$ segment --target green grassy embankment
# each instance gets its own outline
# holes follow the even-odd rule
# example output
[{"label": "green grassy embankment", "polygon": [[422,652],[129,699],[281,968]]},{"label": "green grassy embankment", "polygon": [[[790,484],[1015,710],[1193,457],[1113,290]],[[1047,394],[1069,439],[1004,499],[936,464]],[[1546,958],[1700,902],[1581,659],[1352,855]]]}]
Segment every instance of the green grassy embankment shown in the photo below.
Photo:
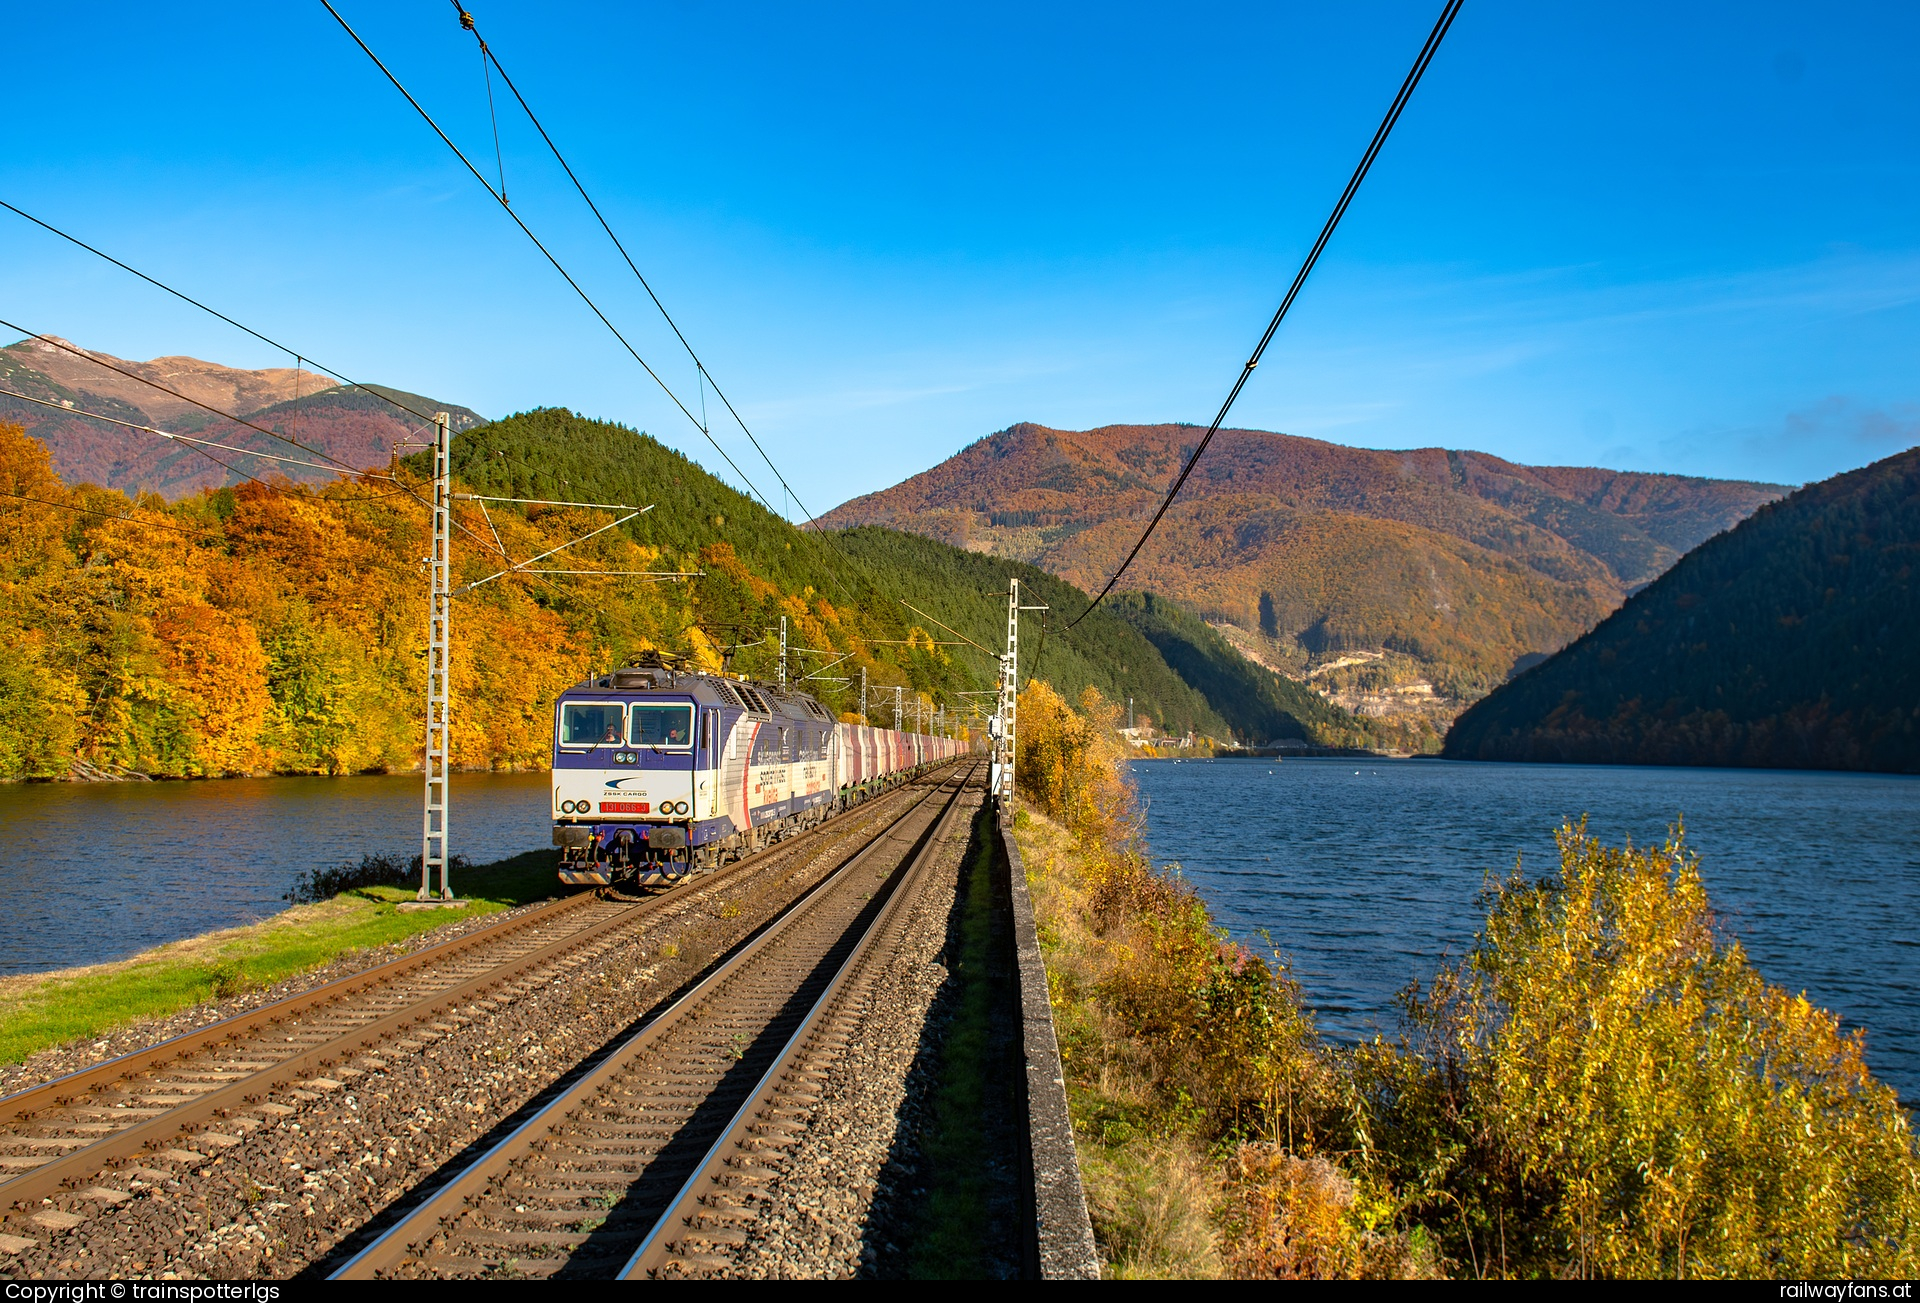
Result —
[{"label": "green grassy embankment", "polygon": [[39,1050],[78,1039],[103,1035],[138,1019],[167,1016],[194,1006],[287,980],[349,954],[396,943],[447,924],[546,898],[555,891],[552,852],[539,851],[468,869],[456,885],[469,903],[464,908],[401,912],[395,906],[414,897],[411,888],[363,887],[315,904],[295,906],[255,924],[189,937],[116,962],[0,979],[0,1063],[16,1063]]}]

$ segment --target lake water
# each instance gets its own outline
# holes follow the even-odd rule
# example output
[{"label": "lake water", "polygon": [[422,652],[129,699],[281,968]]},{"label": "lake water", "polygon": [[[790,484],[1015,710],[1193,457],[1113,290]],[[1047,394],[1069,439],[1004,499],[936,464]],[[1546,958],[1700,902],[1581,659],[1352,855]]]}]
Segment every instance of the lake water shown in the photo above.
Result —
[{"label": "lake water", "polygon": [[[417,856],[420,847],[422,780],[419,774],[338,778],[273,778],[154,783],[0,785],[0,888],[7,906],[0,914],[0,975],[116,960],[171,940],[258,920],[287,907],[283,897],[301,871],[356,861],[365,853]],[[454,774],[452,782],[451,850],[480,864],[550,844],[547,774]]]},{"label": "lake water", "polygon": [[[1393,992],[1469,947],[1482,918],[1473,901],[1488,874],[1504,874],[1521,854],[1531,872],[1554,868],[1553,828],[1586,812],[1593,832],[1606,841],[1655,842],[1682,815],[1716,908],[1764,974],[1869,1029],[1869,1062],[1909,1100],[1920,1099],[1920,779],[1799,772],[1288,759],[1284,761],[1138,762],[1134,771],[1149,805],[1148,836],[1157,859],[1178,862],[1234,935],[1253,943],[1262,928],[1291,959],[1326,1032],[1351,1038],[1394,1026]],[[159,943],[272,915],[297,874],[379,853],[413,856],[419,846],[419,776],[247,779],[181,783],[0,785],[0,975],[119,959]],[[455,774],[452,849],[482,863],[549,844],[546,774]]]},{"label": "lake water", "polygon": [[1474,901],[1488,874],[1504,875],[1521,855],[1530,875],[1558,868],[1552,832],[1565,820],[1588,814],[1590,831],[1607,844],[1655,844],[1682,817],[1716,911],[1766,978],[1838,1013],[1849,1026],[1866,1026],[1870,1066],[1909,1102],[1920,1101],[1920,778],[1812,772],[1293,759],[1137,762],[1133,769],[1148,806],[1147,835],[1156,860],[1177,862],[1237,939],[1256,944],[1262,928],[1291,960],[1325,1032],[1353,1039],[1398,1026],[1391,997],[1412,978],[1430,979],[1443,955],[1465,953],[1484,917]]}]

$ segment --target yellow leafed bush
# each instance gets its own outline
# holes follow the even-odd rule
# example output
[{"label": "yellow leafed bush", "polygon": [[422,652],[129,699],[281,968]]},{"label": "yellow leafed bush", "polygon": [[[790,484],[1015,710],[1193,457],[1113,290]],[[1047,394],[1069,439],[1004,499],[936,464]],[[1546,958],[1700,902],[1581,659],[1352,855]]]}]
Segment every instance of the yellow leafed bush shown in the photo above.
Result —
[{"label": "yellow leafed bush", "polygon": [[[1843,1034],[1834,1015],[1764,981],[1738,944],[1718,933],[1698,867],[1678,836],[1657,849],[1605,848],[1576,826],[1561,830],[1558,876],[1498,883],[1474,953],[1407,994],[1407,1036],[1344,1049],[1321,1042],[1292,975],[1224,938],[1191,888],[1146,861],[1110,707],[1093,695],[1077,711],[1041,684],[1020,697],[1019,782],[1040,818],[1020,821],[1096,1229],[1116,1274],[1222,1273],[1265,1279],[1459,1274],[1520,1277],[1843,1277],[1911,1275],[1920,1265],[1920,1158],[1896,1094],[1866,1070],[1860,1034]],[[1193,1184],[1199,1153],[1215,1195],[1203,1226],[1186,1200],[1153,1195]]]},{"label": "yellow leafed bush", "polygon": [[1698,868],[1677,835],[1659,849],[1609,848],[1572,826],[1559,833],[1561,871],[1555,880],[1501,884],[1475,954],[1410,1001],[1425,1058],[1391,1090],[1377,1090],[1403,1173],[1447,1171],[1432,1187],[1439,1203],[1460,1202],[1450,1236],[1463,1259],[1485,1271],[1593,1276],[1854,1276],[1911,1274],[1920,1264],[1920,1173],[1909,1123],[1892,1089],[1872,1078],[1863,1061],[1861,1034],[1843,1035],[1834,1015],[1763,981],[1738,944],[1718,936]]}]

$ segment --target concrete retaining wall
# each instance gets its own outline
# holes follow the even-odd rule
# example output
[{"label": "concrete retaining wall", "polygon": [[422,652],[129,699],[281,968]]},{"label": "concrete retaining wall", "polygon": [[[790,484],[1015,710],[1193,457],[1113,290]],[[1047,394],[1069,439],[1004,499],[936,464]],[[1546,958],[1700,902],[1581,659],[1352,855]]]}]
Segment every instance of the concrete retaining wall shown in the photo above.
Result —
[{"label": "concrete retaining wall", "polygon": [[1013,813],[1010,803],[996,802],[995,831],[1009,879],[1023,1036],[1028,1127],[1027,1154],[1030,1179],[1026,1189],[1028,1212],[1027,1275],[1040,1279],[1097,1279],[1102,1265],[1094,1239],[1077,1164],[1073,1134],[1048,989],[1025,871],[1009,823]]}]

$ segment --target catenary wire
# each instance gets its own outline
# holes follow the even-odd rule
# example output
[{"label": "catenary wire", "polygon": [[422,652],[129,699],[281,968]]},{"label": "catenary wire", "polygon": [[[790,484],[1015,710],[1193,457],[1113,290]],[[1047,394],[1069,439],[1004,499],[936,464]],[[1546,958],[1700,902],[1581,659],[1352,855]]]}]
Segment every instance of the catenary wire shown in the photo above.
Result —
[{"label": "catenary wire", "polygon": [[[322,450],[313,449],[289,439],[284,435],[190,397],[168,387],[113,366],[90,354],[53,337],[36,334],[13,322],[0,317],[0,325],[65,350],[107,369],[198,407],[210,413],[326,458],[346,473],[358,476],[370,473],[340,462]],[[282,491],[276,486],[237,468],[201,448],[188,444],[192,449],[233,474],[276,492]],[[378,500],[383,497],[406,496],[431,510],[433,505],[411,488],[395,480],[399,487],[395,494],[377,495],[361,500]],[[489,547],[485,538],[459,520],[458,515],[450,512],[451,523],[477,542]],[[266,454],[248,453],[244,455],[261,456]]]},{"label": "catenary wire", "polygon": [[[113,424],[178,442],[208,458],[231,473],[275,492],[283,492],[280,487],[251,475],[227,462],[204,451],[205,447],[218,448],[244,456],[312,467],[338,476],[340,472],[335,468],[259,452],[213,441],[161,431],[152,426],[139,424],[0,388],[0,395],[30,402],[67,415]],[[399,496],[415,496],[403,485],[394,492],[346,498],[341,501],[359,503],[377,501]],[[394,480],[391,476],[367,472],[356,472],[371,478]]]},{"label": "catenary wire", "polygon": [[[520,86],[513,81],[513,76],[501,62],[493,50],[493,46],[480,33],[480,29],[474,25],[474,17],[464,9],[459,0],[449,0],[453,6],[453,12],[458,13],[462,31],[470,31],[480,47],[480,57],[492,64],[493,70],[498,72],[502,83],[513,93],[513,97],[526,115],[526,122],[534,124],[534,129],[539,131],[541,140],[547,144],[547,148],[573,185],[574,189],[586,203],[595,220],[607,234],[607,238],[612,241],[612,248],[617,250],[629,271],[634,272],[634,277],[653,303],[672,332],[689,358],[693,360],[695,375],[701,384],[701,415],[697,419],[672,391],[668,390],[668,397],[672,397],[682,412],[699,430],[705,439],[714,446],[714,451],[718,451],[722,457],[726,457],[726,461],[748,486],[753,488],[753,484],[728,455],[712,435],[712,431],[708,426],[705,414],[705,403],[707,403],[707,386],[712,386],[713,393],[728,410],[728,415],[733,415],[733,421],[747,438],[760,457],[760,461],[766,462],[766,467],[774,473],[774,479],[793,501],[793,505],[801,510],[806,518],[806,525],[815,527],[812,532],[817,533],[828,546],[829,552],[837,564],[858,573],[858,578],[862,578],[874,593],[880,593],[885,597],[890,594],[885,592],[872,573],[867,570],[846,553],[832,537],[818,528],[814,519],[814,514],[808,510],[799,493],[794,493],[792,484],[787,484],[787,480],[766,450],[741,416],[733,407],[732,401],[707,369],[707,363],[702,363],[700,355],[693,350],[693,344],[689,344],[685,335],[680,328],[680,322],[676,322],[673,315],[666,310],[666,305],[660,301],[660,296],[653,291],[653,285],[639,270],[639,266],[615,233],[606,217],[599,210],[599,206],[588,193],[588,189],[566,159],[566,155],[561,154],[561,149],[547,130],[545,123],[541,123],[539,114],[534,112],[534,107],[526,102],[526,96],[520,95]],[[428,117],[428,124],[436,130],[449,149],[461,157],[461,161],[467,164],[467,168],[481,184],[486,184],[486,178],[482,177],[467,159],[453,144],[442,130]],[[501,203],[501,207],[507,207],[507,196],[505,196],[505,182],[501,182],[501,192],[497,192],[493,197]],[[651,367],[647,367],[647,374],[651,374],[662,390],[666,390],[666,383],[655,373]],[[772,510],[772,501],[755,487],[755,491],[768,510]],[[401,94],[408,94],[404,86],[399,86],[393,74],[388,72],[388,78],[395,83]],[[408,101],[413,103],[413,107],[420,110],[420,117],[426,117],[426,111],[420,109],[419,102],[413,102],[413,96],[407,96]],[[492,87],[488,92],[488,111],[492,112]],[[495,125],[495,148],[497,148],[497,125]],[[559,269],[559,263],[554,264],[564,277],[564,269]],[[361,48],[367,48],[367,42],[360,41]],[[535,235],[532,230],[528,230],[528,239]],[[852,597],[843,588],[843,597]],[[612,331],[612,322],[607,322],[607,328]],[[841,578],[847,578],[847,573],[844,569]],[[575,291],[580,293],[580,286],[574,286]],[[524,223],[520,223],[521,230],[526,230]],[[367,50],[367,54],[372,58],[372,50]],[[590,298],[588,302],[589,307],[594,307]],[[552,255],[547,255],[550,261],[554,261]],[[337,11],[333,16],[340,19]],[[534,244],[540,244],[539,240],[534,240]],[[492,186],[488,186],[488,190],[493,191]],[[595,314],[600,312],[595,306]],[[627,343],[622,337],[622,345]],[[346,23],[342,22],[342,27],[346,27]],[[374,63],[378,63],[378,59],[374,58]],[[382,71],[386,71],[386,67],[382,66]],[[568,282],[572,282],[572,278],[568,277]],[[618,337],[618,332],[614,332],[614,336]],[[517,224],[519,217],[514,217]],[[587,296],[582,291],[582,298]],[[332,6],[328,6],[328,10],[332,10]],[[348,34],[353,35],[350,28]],[[359,36],[355,36],[355,40],[359,40]],[[632,351],[632,347],[628,347],[628,351]],[[645,367],[645,363],[641,363],[641,367]],[[546,248],[541,248],[544,254]],[[604,316],[600,320],[607,320]]]},{"label": "catenary wire", "polygon": [[[617,340],[695,427],[699,428],[698,420],[674,392],[617,328],[573,276],[485,178],[468,158],[328,0],[320,0],[328,12],[493,198]],[[708,441],[749,488],[771,510],[767,498],[710,434],[702,430]]]},{"label": "catenary wire", "polygon": [[[215,317],[254,338],[294,357],[297,361],[313,362],[316,369],[334,378],[349,388],[369,394],[399,411],[430,422],[433,418],[426,413],[414,409],[373,387],[356,381],[243,324],[193,297],[137,269],[64,230],[1,199],[0,205],[24,219],[191,305]],[[122,421],[94,413],[81,412],[60,406],[58,410],[96,420],[109,421],[183,442],[233,475],[278,492],[278,487],[249,474],[214,456],[196,445],[203,443],[237,452],[247,456],[310,466],[325,470],[330,468],[264,453],[162,432],[150,427]],[[196,403],[209,411],[259,431],[281,441],[326,458],[339,468],[357,475],[371,474],[339,461],[323,450],[311,448],[279,432],[268,430],[227,413]],[[410,496],[423,505],[430,505],[410,488],[404,486],[396,493],[369,495],[346,500],[354,502],[374,501],[397,496]],[[197,401],[110,365],[110,369],[189,402]],[[465,525],[456,516],[452,518],[454,525],[483,545],[487,541]],[[44,343],[58,345],[58,341],[44,336],[33,335],[20,326],[9,326]],[[84,351],[69,347],[68,351],[103,366],[108,365]],[[542,578],[541,583],[564,596],[566,592]],[[12,396],[36,402],[42,401],[15,392]],[[503,179],[500,199],[505,202]],[[554,475],[557,481],[563,485],[568,482]],[[491,107],[491,92],[489,86],[489,101]]]},{"label": "catenary wire", "polygon": [[202,302],[127,264],[69,233],[1,199],[0,206],[28,221],[175,297],[215,317],[248,335],[288,355],[314,363],[316,369],[350,387],[370,394],[396,408],[422,420],[432,422],[432,415],[416,411],[371,387],[352,380],[285,345],[250,328]]},{"label": "catenary wire", "polygon": [[[351,466],[321,449],[313,448],[285,435],[209,405],[177,391],[106,362],[92,353],[67,344],[59,339],[30,331],[25,327],[0,318],[0,325],[43,343],[56,347],[110,371],[203,409],[210,413],[326,459],[333,464],[333,468],[318,466],[314,463],[299,463],[325,470],[337,468],[336,472],[359,476],[374,475],[378,478],[393,478]],[[56,410],[93,419],[111,422],[184,442],[189,448],[235,476],[277,493],[284,492],[280,487],[242,470],[198,446],[206,441],[165,434],[152,428],[58,405]],[[284,346],[113,258],[0,200],[1,205],[140,277],[275,347],[293,353]],[[395,493],[367,495],[346,500],[357,503],[376,501],[404,495],[431,509],[432,505],[409,486],[394,480],[400,486]],[[348,380],[316,363],[316,367],[354,387],[370,393],[402,411],[413,411],[372,389]],[[488,541],[461,521],[456,513],[449,512],[449,520],[454,526],[484,547]],[[279,461],[294,460],[249,450],[233,449],[242,455]],[[543,578],[536,576],[539,583],[564,597],[568,596],[565,590]],[[57,406],[20,394],[12,395],[45,406]],[[211,444],[224,449],[228,445]],[[500,555],[507,555],[502,547]]]},{"label": "catenary wire", "polygon": [[1444,8],[1364,154],[1280,304],[1207,431],[1187,460],[1133,549],[1089,606],[1068,626],[1070,630],[1101,604],[1126,572],[1165,515],[1241,393],[1315,265],[1457,15],[1463,0],[1448,0]]},{"label": "catenary wire", "polygon": [[[767,452],[740,416],[701,359],[594,201],[489,44],[480,35],[469,13],[455,0],[451,0],[465,30],[472,31],[483,55],[502,76],[503,80],[580,196],[695,365],[697,373],[706,386],[710,386],[778,481],[812,524],[815,518],[788,483]],[[695,421],[704,429],[705,421]]]},{"label": "catenary wire", "polygon": [[[815,517],[786,480],[766,450],[745,422],[705,365],[655,291],[585,188],[583,183],[568,162],[499,59],[493,48],[481,35],[470,12],[463,8],[459,0],[450,0],[463,29],[474,35],[484,61],[491,63],[493,69],[501,73],[502,79],[548,148],[619,254],[695,365],[697,378],[701,385],[702,416],[696,419],[686,407],[680,408],[702,433],[704,437],[719,450],[718,442],[714,440],[704,414],[704,388],[711,386],[723,405],[790,498],[806,517],[806,523],[826,542],[838,561],[860,574],[873,591],[880,592],[884,590],[874,575],[845,553],[836,540],[818,528]],[[502,192],[495,196],[505,206],[504,186],[502,182]],[[770,502],[763,493],[762,500],[771,511]],[[728,457],[728,464],[738,471],[738,467]],[[489,103],[491,114],[491,97]]]},{"label": "catenary wire", "polygon": [[[502,208],[581,299],[756,496],[771,511],[770,502],[709,431],[637,351],[575,279],[442,128],[328,0],[320,0],[326,10],[391,83],[427,125]],[[454,7],[464,29],[473,30],[484,54],[503,79],[598,220],[694,362],[699,376],[713,387],[732,416],[796,504],[806,513],[806,509],[705,367],[637,267],[500,62],[480,36],[468,15],[455,0]],[[814,528],[838,558],[864,572],[826,533]],[[886,588],[869,573],[864,574],[869,587],[883,593]],[[808,512],[808,524],[814,524],[814,517]]]},{"label": "catenary wire", "polygon": [[[192,451],[219,466],[230,474],[259,485],[270,490],[278,492],[277,487],[223,460],[194,443],[185,445]],[[29,334],[24,328],[0,318],[0,324],[24,334],[28,334],[33,338],[42,339],[46,342],[53,343],[58,341],[45,339],[45,337]],[[83,416],[92,416],[88,413],[81,412],[75,414]],[[72,409],[61,408],[60,410],[72,412]],[[71,350],[78,354],[80,350]],[[176,393],[176,397],[185,397]],[[171,393],[174,391],[166,390],[164,391]],[[80,356],[86,356],[83,352]],[[161,388],[165,387],[155,386]]]},{"label": "catenary wire", "polygon": [[[0,387],[1,395],[40,405],[56,411],[118,425],[190,445],[197,444],[247,456],[322,470],[335,475],[339,474],[337,467],[264,453],[218,442],[161,430],[156,427],[85,411]],[[385,479],[391,477],[370,472],[358,472],[371,477]]]},{"label": "catenary wire", "polygon": [[356,475],[367,473],[360,468],[353,467],[321,449],[310,447],[284,434],[213,406],[164,385],[112,364],[95,355],[52,336],[34,333],[15,323],[0,318],[0,325],[57,348],[131,380],[191,404],[213,414],[325,459],[341,470]]},{"label": "catenary wire", "polygon": [[902,599],[898,599],[902,605],[948,632],[952,633],[986,654],[997,659],[1002,655],[972,639],[962,632],[940,621],[926,612]]},{"label": "catenary wire", "polygon": [[1038,648],[1028,671],[1027,686],[1031,687],[1033,681],[1036,676],[1044,655],[1048,627],[1047,612],[1043,611],[1041,615],[1041,632]]},{"label": "catenary wire", "polygon": [[[388,67],[328,0],[321,0],[323,6],[347,34],[362,50],[429,127],[436,134],[467,170],[489,193],[540,252],[617,340],[695,427],[700,430],[703,436],[754,495],[759,497],[763,505],[771,512],[770,501],[765,493],[761,492],[740,466],[713,437],[706,425],[698,419],[657,372],[645,360],[573,277],[519,215],[507,204],[504,195],[495,189],[472,162]],[[510,77],[482,41],[482,47],[495,69],[501,71],[503,79],[541,133],[581,192],[583,199],[587,197],[577,178],[567,166],[545,131],[512,82]],[[716,384],[716,393],[728,407],[730,412],[764,458],[766,454]],[[859,569],[831,537],[816,529],[821,538],[828,543],[830,551],[840,560],[853,567]],[[681,335],[681,343],[687,347],[706,383],[713,383],[712,378]],[[884,587],[868,572],[865,576],[868,587],[877,592],[885,592]],[[455,8],[462,16],[462,26],[473,31],[467,17],[456,2]],[[781,483],[804,512],[805,507],[781,477]],[[638,270],[616,239],[615,243],[638,277]],[[779,478],[779,471],[768,458],[768,465]],[[651,286],[647,286],[649,296],[653,297]],[[676,335],[680,335],[678,327],[673,325]],[[600,214],[595,207],[596,218]],[[476,29],[476,39],[480,39]],[[813,520],[809,514],[809,524]],[[666,315],[662,305],[661,312]],[[613,235],[609,227],[608,234]],[[656,306],[659,300],[655,297]],[[606,225],[602,218],[602,226]]]},{"label": "catenary wire", "polygon": [[220,538],[225,536],[213,531],[188,529],[180,526],[163,524],[154,521],[137,519],[129,515],[94,510],[61,503],[0,489],[0,496],[40,505],[76,514],[91,516],[139,525],[145,528],[158,528],[201,538]]}]

